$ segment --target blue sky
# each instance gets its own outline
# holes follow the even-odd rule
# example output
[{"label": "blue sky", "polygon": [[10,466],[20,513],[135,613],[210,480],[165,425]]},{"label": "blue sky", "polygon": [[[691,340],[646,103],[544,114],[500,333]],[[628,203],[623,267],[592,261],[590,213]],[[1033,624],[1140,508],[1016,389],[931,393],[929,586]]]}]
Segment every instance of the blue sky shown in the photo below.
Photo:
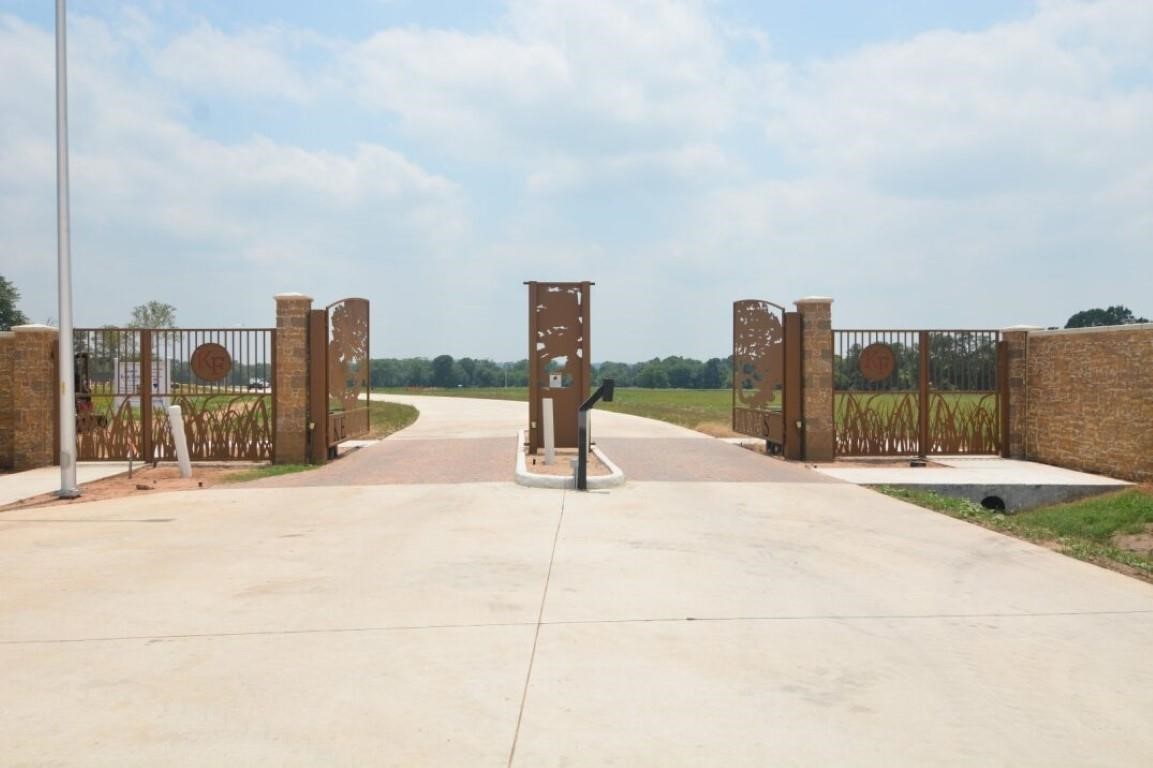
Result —
[{"label": "blue sky", "polygon": [[[179,323],[192,327],[272,324],[275,292],[300,291],[324,304],[354,294],[373,300],[373,356],[437,355],[519,358],[527,348],[525,280],[593,280],[594,359],[638,360],[673,354],[707,357],[728,353],[732,300],[761,297],[784,305],[806,295],[832,296],[836,327],[1000,327],[1020,323],[1057,325],[1079,309],[1121,303],[1146,316],[1153,314],[1153,4],[1143,0],[740,2],[724,0],[474,0],[460,3],[381,0],[334,4],[209,0],[154,0],[123,4],[73,1],[69,8],[73,252],[76,325],[123,323],[134,305],[155,299],[175,305]],[[37,322],[56,317],[52,3],[0,0],[0,272],[23,292],[21,308]]]}]

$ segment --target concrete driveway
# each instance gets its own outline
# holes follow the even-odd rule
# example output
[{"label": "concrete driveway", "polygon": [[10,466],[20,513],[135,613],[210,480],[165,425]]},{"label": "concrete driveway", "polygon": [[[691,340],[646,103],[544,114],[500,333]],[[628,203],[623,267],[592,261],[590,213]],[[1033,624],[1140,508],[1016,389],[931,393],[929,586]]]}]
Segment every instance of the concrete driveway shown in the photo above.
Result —
[{"label": "concrete driveway", "polygon": [[[527,406],[436,400],[411,429],[326,468],[259,487],[188,492],[0,514],[0,765],[492,765],[748,765],[1148,765],[1153,763],[1153,587],[692,433],[628,418],[597,414],[597,439],[656,465],[695,446],[700,459],[673,480],[632,480],[621,489],[583,494],[522,488],[511,483],[513,440]],[[503,443],[507,477],[484,482],[405,482],[371,465],[408,460],[398,446],[458,442],[459,456],[481,455],[487,439]],[[332,478],[353,458],[360,462],[364,483]],[[760,462],[735,472],[709,467],[739,460]],[[762,479],[741,479],[759,465]]]}]

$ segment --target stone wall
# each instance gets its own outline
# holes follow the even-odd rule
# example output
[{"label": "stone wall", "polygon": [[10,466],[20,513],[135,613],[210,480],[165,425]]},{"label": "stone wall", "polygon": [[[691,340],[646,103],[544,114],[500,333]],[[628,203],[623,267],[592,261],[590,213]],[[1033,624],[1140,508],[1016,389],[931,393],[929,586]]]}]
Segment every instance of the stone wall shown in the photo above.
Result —
[{"label": "stone wall", "polygon": [[834,458],[835,440],[833,363],[834,355],[831,315],[832,298],[812,297],[795,301],[795,305],[802,318],[802,381],[803,385],[802,408],[804,459],[811,461],[830,461]]},{"label": "stone wall", "polygon": [[39,325],[15,326],[12,347],[11,403],[13,431],[11,468],[18,471],[53,465],[56,461],[56,433],[55,428],[58,399],[56,395],[56,375],[57,329]]},{"label": "stone wall", "polygon": [[1028,332],[1026,360],[1024,451],[1028,459],[1135,481],[1153,482],[1153,324],[1101,328]]},{"label": "stone wall", "polygon": [[309,457],[308,445],[309,343],[309,314],[313,299],[298,293],[279,294],[275,297],[277,317],[275,349],[276,367],[274,388],[275,396],[275,452],[273,462],[279,464],[307,464]]},{"label": "stone wall", "polygon": [[2,331],[0,335],[0,469],[11,469],[13,464],[14,416],[13,383],[13,363],[15,335],[12,331]]}]

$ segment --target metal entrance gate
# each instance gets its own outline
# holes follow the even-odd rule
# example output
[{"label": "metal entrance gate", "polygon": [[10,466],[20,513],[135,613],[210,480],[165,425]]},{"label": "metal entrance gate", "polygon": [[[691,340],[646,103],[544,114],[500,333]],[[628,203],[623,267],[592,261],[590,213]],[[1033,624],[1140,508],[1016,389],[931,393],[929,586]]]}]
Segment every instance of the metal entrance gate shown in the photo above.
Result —
[{"label": "metal entrance gate", "polygon": [[798,313],[785,311],[783,307],[761,300],[741,300],[733,303],[732,398],[733,404],[732,429],[739,433],[765,439],[767,448],[772,452],[783,453],[786,458],[799,459],[803,454],[799,427],[801,415],[801,319]]},{"label": "metal entrance gate", "polygon": [[1007,365],[1005,348],[998,331],[980,330],[938,331],[834,330],[835,449],[838,456],[916,456],[962,454],[1001,455],[1007,448],[1007,409],[1003,406],[1007,390]]},{"label": "metal entrance gate", "polygon": [[74,330],[76,369],[77,455],[79,460],[175,460],[175,450],[165,409],[171,405],[180,405],[192,460],[271,460],[273,453],[274,417],[275,329],[167,329],[94,328]]},{"label": "metal entrance gate", "polygon": [[348,298],[329,305],[326,309],[310,310],[310,411],[311,433],[310,456],[312,463],[323,463],[335,455],[337,447],[341,442],[367,434],[370,430],[370,364],[369,349],[370,308],[368,299]]}]

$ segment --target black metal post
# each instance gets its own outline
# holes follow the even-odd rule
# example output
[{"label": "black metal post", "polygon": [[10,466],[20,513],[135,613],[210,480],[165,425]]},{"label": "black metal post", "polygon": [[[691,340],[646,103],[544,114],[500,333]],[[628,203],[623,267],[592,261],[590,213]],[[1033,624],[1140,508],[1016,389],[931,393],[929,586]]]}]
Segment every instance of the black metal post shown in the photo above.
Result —
[{"label": "black metal post", "polygon": [[588,411],[592,409],[598,401],[612,402],[615,386],[615,379],[606,379],[596,391],[579,406],[578,413],[578,459],[576,485],[577,490],[587,491],[587,455],[589,447],[588,434]]}]

